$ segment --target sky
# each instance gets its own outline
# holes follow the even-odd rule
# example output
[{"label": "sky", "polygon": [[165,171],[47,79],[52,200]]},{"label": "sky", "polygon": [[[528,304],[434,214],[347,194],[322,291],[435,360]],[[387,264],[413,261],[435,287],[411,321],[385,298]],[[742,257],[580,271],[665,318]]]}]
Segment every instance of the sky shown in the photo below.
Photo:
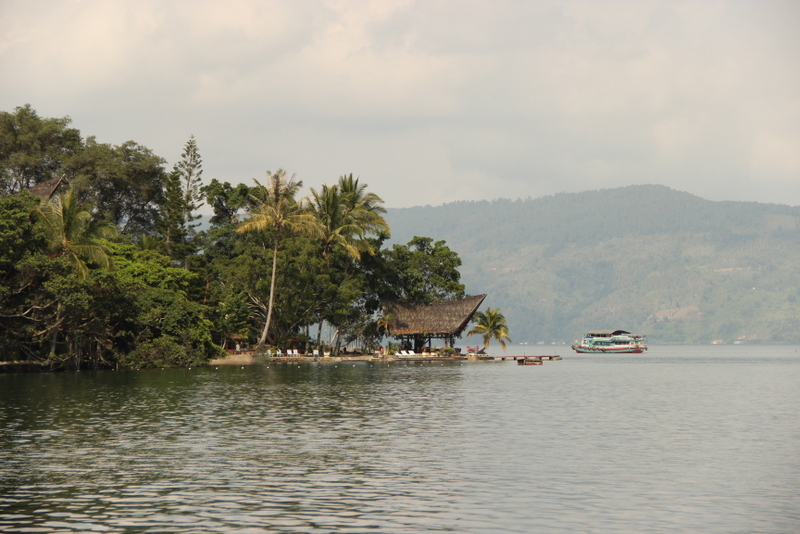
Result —
[{"label": "sky", "polygon": [[639,184],[660,184],[709,199],[800,205],[800,6],[796,0],[585,1],[511,0],[155,0],[0,0],[0,112],[29,104],[43,117],[70,117],[83,136],[116,145],[132,140],[151,149],[173,167],[191,134],[195,136],[203,162],[203,179],[249,184],[280,168],[304,182],[305,190],[335,183],[340,175],[353,173],[392,208],[477,200],[529,198]]}]

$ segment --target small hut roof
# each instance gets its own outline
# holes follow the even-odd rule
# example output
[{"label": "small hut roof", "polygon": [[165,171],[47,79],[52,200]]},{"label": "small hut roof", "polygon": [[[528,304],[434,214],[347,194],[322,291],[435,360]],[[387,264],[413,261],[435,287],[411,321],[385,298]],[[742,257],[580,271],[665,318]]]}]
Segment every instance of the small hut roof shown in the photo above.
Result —
[{"label": "small hut roof", "polygon": [[459,335],[466,327],[485,298],[485,294],[454,301],[438,302],[427,304],[411,304],[391,303],[386,306],[386,311],[393,316],[391,330],[392,336],[411,335]]},{"label": "small hut roof", "polygon": [[28,188],[28,191],[33,195],[41,198],[45,200],[50,200],[62,183],[68,185],[70,184],[66,179],[65,175],[60,176],[49,180]]}]

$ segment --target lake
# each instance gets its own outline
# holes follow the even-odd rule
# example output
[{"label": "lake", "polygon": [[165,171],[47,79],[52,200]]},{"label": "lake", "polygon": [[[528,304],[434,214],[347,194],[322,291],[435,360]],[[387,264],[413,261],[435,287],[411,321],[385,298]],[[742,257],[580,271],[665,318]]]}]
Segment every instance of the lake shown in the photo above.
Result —
[{"label": "lake", "polygon": [[508,354],[560,354],[564,360],[522,367],[512,362],[283,364],[171,370],[0,375],[0,532],[108,532],[465,533],[800,533],[800,355],[798,347],[737,346],[654,346],[644,355],[575,355],[568,347],[511,347]]}]

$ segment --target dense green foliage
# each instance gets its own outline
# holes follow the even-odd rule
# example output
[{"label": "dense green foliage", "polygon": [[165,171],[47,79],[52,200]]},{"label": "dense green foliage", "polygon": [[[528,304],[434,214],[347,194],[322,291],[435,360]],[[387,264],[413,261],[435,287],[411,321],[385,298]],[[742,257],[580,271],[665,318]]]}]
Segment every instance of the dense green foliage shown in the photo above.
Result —
[{"label": "dense green foliage", "polygon": [[[202,162],[197,142],[192,135],[171,172],[165,172],[166,161],[132,140],[117,146],[102,144],[69,127],[70,119],[41,119],[29,105],[0,115],[0,328],[1,360],[41,360],[56,368],[158,367],[199,365],[233,347],[270,346],[308,350],[322,343],[320,325],[329,324],[335,332],[332,351],[350,342],[369,349],[384,337],[379,325],[382,303],[388,299],[434,301],[464,295],[458,270],[460,258],[440,241],[416,237],[408,244],[381,249],[389,234],[382,200],[351,174],[303,199],[297,198],[300,185],[283,172],[269,173],[266,185],[233,185],[213,180],[201,186]],[[67,179],[50,199],[33,196],[27,189],[60,178]],[[214,211],[210,228],[198,232],[197,210],[205,201]]]},{"label": "dense green foliage", "polygon": [[501,303],[516,342],[570,342],[591,329],[620,328],[647,335],[652,343],[708,343],[719,338],[725,342],[768,343],[800,343],[800,280],[797,269],[800,258],[800,207],[749,202],[712,202],[664,187],[647,185],[514,201],[459,202],[442,206],[389,210],[386,217],[396,239],[407,239],[423,230],[441,237],[458,250],[463,261],[462,278],[468,289],[488,293],[490,302]]}]

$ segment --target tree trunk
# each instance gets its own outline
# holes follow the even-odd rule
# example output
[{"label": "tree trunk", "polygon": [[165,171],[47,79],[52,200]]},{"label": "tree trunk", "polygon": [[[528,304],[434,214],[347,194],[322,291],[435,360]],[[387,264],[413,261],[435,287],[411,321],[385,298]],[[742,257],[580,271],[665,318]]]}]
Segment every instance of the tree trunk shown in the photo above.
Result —
[{"label": "tree trunk", "polygon": [[56,323],[50,336],[50,350],[49,357],[52,361],[54,359],[56,354],[57,338],[59,329],[59,325],[61,321],[62,304],[59,300],[57,307],[56,317],[55,322]]},{"label": "tree trunk", "polygon": [[278,242],[278,236],[276,235],[273,251],[273,257],[272,276],[270,288],[270,293],[267,316],[264,328],[257,347],[259,351],[264,349],[271,321],[276,283],[277,262]]}]

